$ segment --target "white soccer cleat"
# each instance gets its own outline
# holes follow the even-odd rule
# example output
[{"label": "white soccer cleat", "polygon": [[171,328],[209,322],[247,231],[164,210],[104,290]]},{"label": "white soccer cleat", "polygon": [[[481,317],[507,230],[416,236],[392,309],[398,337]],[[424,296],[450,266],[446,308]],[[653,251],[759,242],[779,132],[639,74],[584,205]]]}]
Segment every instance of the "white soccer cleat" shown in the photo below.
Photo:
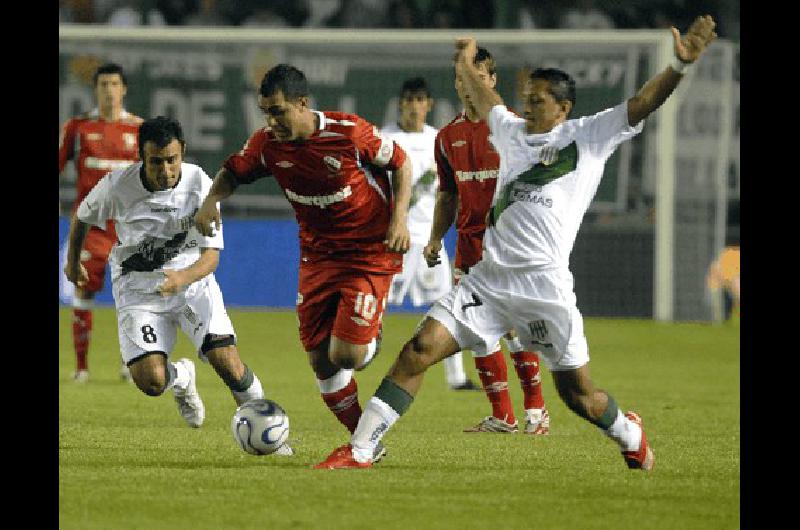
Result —
[{"label": "white soccer cleat", "polygon": [[505,421],[493,416],[486,416],[482,421],[475,426],[464,430],[465,433],[476,433],[480,432],[495,433],[514,433],[518,432],[518,422],[516,421],[512,424],[510,424]]},{"label": "white soccer cleat", "polygon": [[196,428],[200,427],[203,423],[205,415],[204,405],[196,388],[196,373],[194,364],[190,359],[184,358],[176,362],[184,365],[189,372],[190,376],[189,382],[184,390],[173,387],[173,394],[181,415],[190,427]]},{"label": "white soccer cleat", "polygon": [[546,408],[540,409],[531,409],[527,411],[524,432],[525,434],[536,435],[545,435],[549,434],[550,426],[550,419],[549,414]]},{"label": "white soccer cleat", "polygon": [[83,384],[89,381],[89,370],[78,370],[73,373],[73,382]]}]

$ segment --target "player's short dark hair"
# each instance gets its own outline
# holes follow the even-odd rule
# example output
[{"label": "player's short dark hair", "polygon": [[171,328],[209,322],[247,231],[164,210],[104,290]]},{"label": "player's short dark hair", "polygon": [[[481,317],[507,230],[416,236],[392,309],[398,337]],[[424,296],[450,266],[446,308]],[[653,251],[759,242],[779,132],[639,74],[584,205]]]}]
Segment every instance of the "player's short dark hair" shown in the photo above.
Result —
[{"label": "player's short dark hair", "polygon": [[283,63],[275,66],[268,71],[264,76],[262,80],[259,92],[261,96],[268,97],[273,95],[280,90],[283,94],[285,99],[292,100],[309,95],[308,83],[306,77],[302,71],[291,65]]},{"label": "player's short dark hair", "polygon": [[122,81],[123,86],[127,86],[127,79],[122,67],[115,63],[106,63],[98,67],[93,76],[93,83],[96,87],[98,79],[101,74],[119,74]]},{"label": "player's short dark hair", "polygon": [[158,116],[147,120],[140,125],[138,136],[140,158],[144,161],[144,144],[149,141],[155,144],[158,148],[162,148],[166,146],[174,140],[178,140],[182,148],[186,147],[182,128],[179,122],[171,118],[163,116]]},{"label": "player's short dark hair", "polygon": [[570,101],[574,109],[576,98],[575,80],[567,73],[556,68],[536,68],[530,75],[530,80],[539,79],[549,81],[549,91],[553,96],[557,102]]},{"label": "player's short dark hair", "polygon": [[426,97],[431,98],[431,93],[424,78],[420,77],[408,78],[403,82],[400,93],[401,98],[405,96],[407,93],[412,94],[420,93],[420,92],[424,93]]},{"label": "player's short dark hair", "polygon": [[484,63],[487,71],[490,75],[494,75],[496,72],[496,65],[494,59],[492,55],[488,50],[484,48],[479,46],[473,62],[476,66],[480,63]]}]

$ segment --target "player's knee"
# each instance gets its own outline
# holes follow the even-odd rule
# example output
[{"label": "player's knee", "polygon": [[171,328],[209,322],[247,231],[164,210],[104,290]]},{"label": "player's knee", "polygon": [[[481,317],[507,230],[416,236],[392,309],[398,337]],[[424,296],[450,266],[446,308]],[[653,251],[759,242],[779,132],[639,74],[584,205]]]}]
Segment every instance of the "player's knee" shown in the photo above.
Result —
[{"label": "player's knee", "polygon": [[344,369],[354,369],[358,362],[358,357],[357,352],[345,350],[335,349],[330,352],[330,361],[339,368]]},{"label": "player's knee", "polygon": [[140,377],[138,378],[134,376],[133,379],[137,387],[145,394],[149,396],[156,397],[161,395],[164,393],[166,385],[166,380],[162,377],[153,376],[149,377]]},{"label": "player's knee", "polygon": [[416,375],[421,373],[434,363],[434,351],[435,345],[430,341],[426,335],[422,333],[418,333],[405,344],[401,352],[398,364],[408,375]]},{"label": "player's knee", "polygon": [[129,366],[131,376],[136,386],[145,394],[149,396],[159,396],[164,393],[168,378],[163,358],[159,355],[146,355],[141,358],[134,360]]},{"label": "player's knee", "polygon": [[201,347],[201,351],[218,373],[227,372],[234,372],[241,368],[241,363],[236,345],[235,337],[232,335],[215,335],[207,334]]}]

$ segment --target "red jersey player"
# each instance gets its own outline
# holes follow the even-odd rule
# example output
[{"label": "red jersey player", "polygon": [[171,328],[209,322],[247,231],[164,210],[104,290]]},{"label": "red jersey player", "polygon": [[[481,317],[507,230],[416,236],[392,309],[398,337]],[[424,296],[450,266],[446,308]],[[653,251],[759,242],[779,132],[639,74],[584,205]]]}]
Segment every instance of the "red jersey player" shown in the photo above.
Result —
[{"label": "red jersey player", "polygon": [[[254,132],[241,151],[230,156],[216,176],[210,192],[195,217],[198,230],[205,235],[212,234],[212,225],[221,226],[217,203],[232,194],[236,186],[265,177],[274,177],[293,207],[298,222],[301,254],[297,306],[300,339],[315,373],[322,398],[340,422],[353,432],[361,415],[353,371],[363,369],[373,358],[379,346],[381,321],[392,276],[402,269],[403,255],[410,243],[406,222],[410,196],[412,169],[404,151],[391,140],[381,136],[376,127],[354,114],[314,111],[308,107],[308,85],[303,73],[292,65],[280,64],[268,71],[262,80],[258,100],[259,106],[266,116],[267,127]],[[381,445],[374,457],[379,460],[385,451]],[[391,185],[387,171],[393,172]]]},{"label": "red jersey player", "polygon": [[[483,234],[486,228],[485,220],[493,199],[500,162],[499,156],[489,141],[489,126],[480,118],[457,77],[456,90],[464,106],[465,110],[439,131],[436,137],[435,158],[440,182],[429,243],[423,251],[429,266],[436,265],[442,246],[442,238],[455,219],[457,231],[454,279],[455,283],[481,259]],[[498,343],[493,353],[483,357],[474,356],[474,360],[485,391],[492,405],[492,415],[486,417],[476,426],[464,432],[517,432],[518,428],[508,390],[507,366]],[[541,391],[538,353],[525,350],[514,333],[510,331],[504,338],[509,349],[523,390],[526,415],[525,432],[529,434],[547,434],[549,430],[549,417]],[[496,83],[495,61],[485,48],[478,48],[475,63],[482,81],[492,89]]]},{"label": "red jersey player", "polygon": [[[139,117],[127,112],[123,107],[123,99],[127,91],[127,84],[123,69],[118,65],[109,63],[98,67],[93,78],[98,107],[89,112],[68,120],[63,127],[59,146],[59,172],[63,171],[68,160],[74,160],[77,171],[77,194],[73,207],[73,212],[99,180],[109,171],[125,167],[138,160],[138,129],[143,120]],[[89,274],[88,282],[76,288],[73,298],[73,340],[76,357],[76,370],[74,376],[75,382],[87,382],[89,377],[87,357],[92,327],[92,311],[95,294],[103,288],[106,265],[110,251],[117,239],[113,224],[109,221],[105,231],[93,226],[88,233],[79,258]],[[122,364],[120,375],[129,380],[127,368]]]}]

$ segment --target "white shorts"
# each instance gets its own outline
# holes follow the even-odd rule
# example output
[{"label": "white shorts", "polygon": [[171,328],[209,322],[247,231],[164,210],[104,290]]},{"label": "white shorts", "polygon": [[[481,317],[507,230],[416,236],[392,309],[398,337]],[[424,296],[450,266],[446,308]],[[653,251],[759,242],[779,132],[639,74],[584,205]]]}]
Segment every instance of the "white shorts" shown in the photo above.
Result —
[{"label": "white shorts", "polygon": [[118,310],[118,330],[121,355],[126,364],[147,353],[157,351],[166,353],[168,357],[175,345],[177,336],[176,331],[179,326],[197,348],[199,357],[204,361],[208,360],[200,350],[207,334],[224,335],[236,335],[225,307],[221,292],[213,274],[199,281],[196,289],[191,286],[187,293],[174,295],[177,303],[167,305],[169,310],[159,311],[143,308],[129,307]]},{"label": "white shorts", "polygon": [[426,315],[445,325],[462,349],[471,349],[479,356],[491,353],[500,337],[510,329],[514,329],[526,350],[537,351],[550,371],[575,369],[589,362],[588,348],[583,329],[583,320],[575,302],[572,275],[567,270],[529,271],[499,270],[480,261],[449,293],[435,304]]},{"label": "white shorts", "polygon": [[450,265],[446,250],[443,247],[439,254],[441,263],[432,268],[428,267],[423,255],[424,245],[412,244],[404,256],[402,272],[395,275],[391,284],[387,303],[394,305],[401,305],[406,295],[408,295],[413,306],[421,306],[433,303],[449,292],[451,285],[451,278]]}]

